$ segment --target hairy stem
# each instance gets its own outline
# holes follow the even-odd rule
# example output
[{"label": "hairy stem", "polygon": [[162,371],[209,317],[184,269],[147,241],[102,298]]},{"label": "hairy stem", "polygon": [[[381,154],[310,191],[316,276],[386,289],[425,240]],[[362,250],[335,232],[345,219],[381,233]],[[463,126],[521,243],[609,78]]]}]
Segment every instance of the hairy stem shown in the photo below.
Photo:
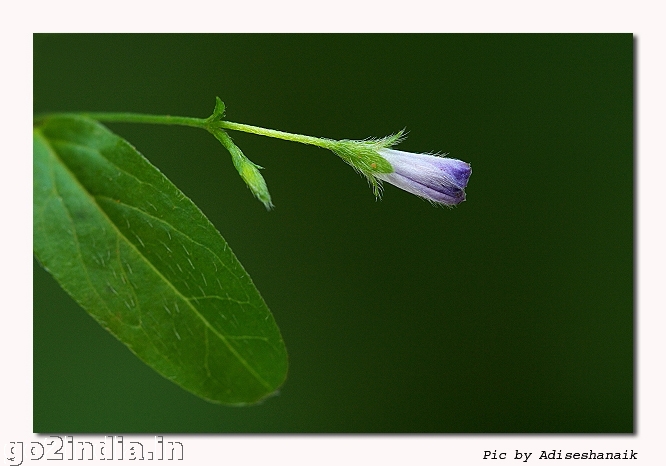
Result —
[{"label": "hairy stem", "polygon": [[309,136],[291,133],[275,130],[249,125],[227,121],[218,121],[214,124],[219,128],[234,130],[290,141],[317,146],[331,150],[337,141],[329,139]]},{"label": "hairy stem", "polygon": [[[215,135],[216,130],[223,129],[233,130],[316,146],[328,149],[335,147],[337,141],[329,139],[296,134],[249,125],[211,118],[206,119],[189,117],[132,113],[94,112],[86,112],[84,113],[72,113],[68,115],[75,115],[84,116],[102,122],[135,123],[188,126],[205,129]],[[39,121],[51,115],[43,115],[35,119]]]}]

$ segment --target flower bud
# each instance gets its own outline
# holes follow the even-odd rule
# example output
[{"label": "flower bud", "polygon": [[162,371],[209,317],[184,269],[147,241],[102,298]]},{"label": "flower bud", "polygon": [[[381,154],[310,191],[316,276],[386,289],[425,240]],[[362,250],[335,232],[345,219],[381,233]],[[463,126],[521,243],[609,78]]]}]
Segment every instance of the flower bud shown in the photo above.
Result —
[{"label": "flower bud", "polygon": [[221,129],[213,133],[217,139],[221,142],[231,155],[233,163],[238,172],[243,180],[256,198],[263,203],[267,210],[270,210],[273,206],[266,182],[259,171],[262,167],[255,164],[246,157],[238,146],[236,146],[226,132]]},{"label": "flower bud", "polygon": [[400,151],[392,149],[385,148],[378,151],[381,156],[392,165],[393,171],[389,173],[374,173],[376,178],[394,185],[404,190],[434,203],[450,206],[458,204],[465,200],[465,191],[471,172],[471,167],[468,163],[455,159],[425,154],[419,154]]}]

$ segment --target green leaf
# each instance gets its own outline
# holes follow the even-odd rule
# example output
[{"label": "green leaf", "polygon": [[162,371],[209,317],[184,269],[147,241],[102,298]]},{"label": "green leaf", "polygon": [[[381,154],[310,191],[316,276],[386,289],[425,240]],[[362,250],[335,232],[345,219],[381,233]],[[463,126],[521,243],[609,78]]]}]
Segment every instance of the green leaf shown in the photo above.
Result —
[{"label": "green leaf", "polygon": [[81,117],[60,116],[44,120],[34,131],[34,250],[38,259],[68,293],[93,317],[149,366],[185,389],[209,401],[227,404],[254,403],[275,391],[285,380],[287,369],[287,355],[281,335],[273,317],[251,280],[217,230],[192,202],[127,142],[97,122]]}]

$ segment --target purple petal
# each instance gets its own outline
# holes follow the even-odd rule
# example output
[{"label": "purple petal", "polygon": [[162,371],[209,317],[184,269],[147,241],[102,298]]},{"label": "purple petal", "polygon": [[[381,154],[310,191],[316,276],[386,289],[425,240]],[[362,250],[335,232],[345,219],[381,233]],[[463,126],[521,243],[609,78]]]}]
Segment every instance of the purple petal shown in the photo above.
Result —
[{"label": "purple petal", "polygon": [[460,160],[424,154],[417,154],[389,149],[383,149],[378,152],[392,165],[394,172],[386,174],[376,174],[377,178],[392,184],[406,191],[434,202],[449,205],[455,205],[465,200],[465,194],[464,189],[467,185],[471,172],[471,168],[469,164]]}]

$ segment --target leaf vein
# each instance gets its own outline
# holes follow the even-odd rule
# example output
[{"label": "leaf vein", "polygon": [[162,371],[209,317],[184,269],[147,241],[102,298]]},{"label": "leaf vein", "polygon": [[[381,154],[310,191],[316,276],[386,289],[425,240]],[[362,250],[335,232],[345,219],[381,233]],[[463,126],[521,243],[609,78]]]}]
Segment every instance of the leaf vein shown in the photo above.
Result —
[{"label": "leaf vein", "polygon": [[[67,165],[59,156],[51,141],[57,140],[49,140],[39,132],[40,137],[44,140],[45,144],[49,149],[49,152],[70,175],[73,180],[78,184],[81,189],[99,209],[106,219],[109,225],[116,231],[117,235],[123,238],[131,248],[133,248],[136,252],[163,282],[172,289],[174,293],[182,299],[196,316],[201,320],[208,329],[222,341],[227,348],[248,372],[261,384],[270,390],[272,386],[260,376],[257,372],[238,352],[230,343],[226,337],[215,329],[212,325],[190,302],[157,268],[122,232],[118,227],[108,216],[106,212],[99,203],[96,196],[89,192]],[[89,272],[83,261],[77,236],[77,249],[89,283],[104,305],[108,309],[106,304],[90,281]],[[74,226],[74,222],[67,208],[67,210],[70,221]],[[101,152],[97,151],[103,157],[108,160]],[[83,146],[90,151],[91,148]],[[141,213],[148,214],[139,209]],[[68,143],[71,141],[64,141]]]}]

